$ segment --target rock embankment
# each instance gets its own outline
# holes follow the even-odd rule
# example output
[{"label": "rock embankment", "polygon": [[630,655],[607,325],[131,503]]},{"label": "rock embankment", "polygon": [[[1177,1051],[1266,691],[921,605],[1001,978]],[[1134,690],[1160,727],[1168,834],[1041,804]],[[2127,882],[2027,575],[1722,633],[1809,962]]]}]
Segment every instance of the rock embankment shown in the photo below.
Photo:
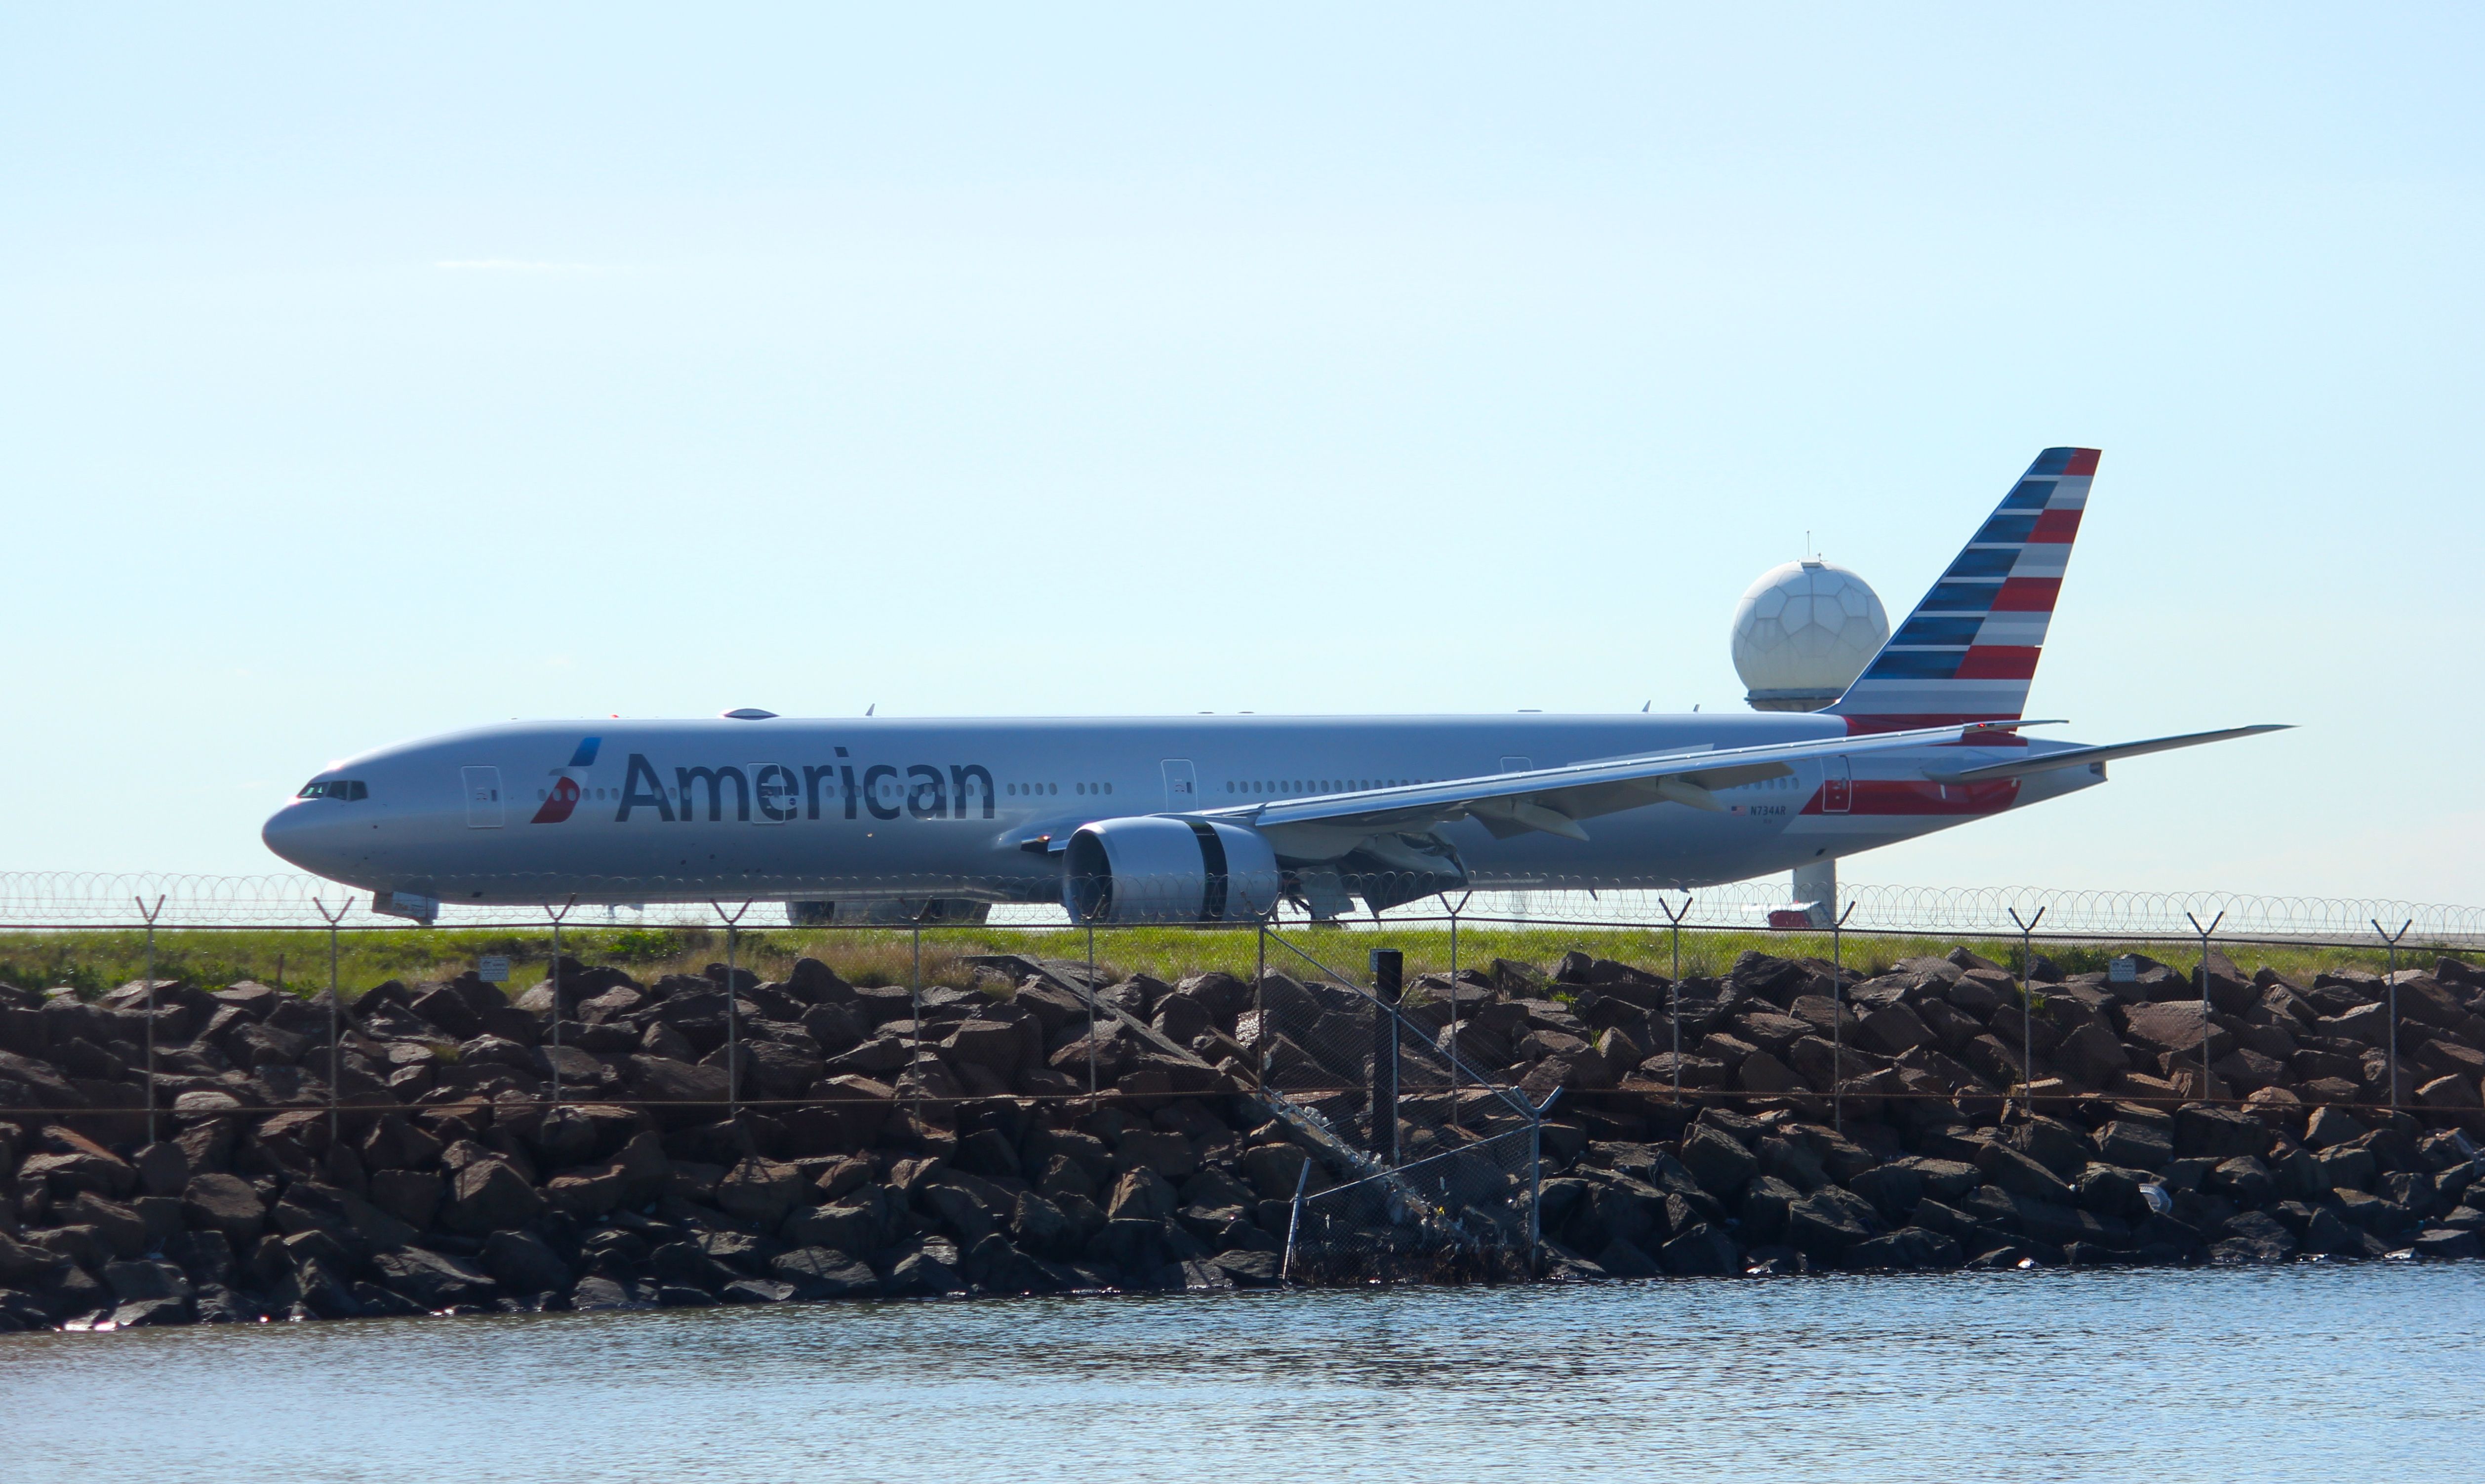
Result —
[{"label": "rock embankment", "polygon": [[[471,975],[438,985],[381,985],[349,1007],[244,983],[211,993],[173,982],[156,985],[157,1138],[149,1143],[144,1075],[148,987],[132,985],[94,1002],[0,988],[0,1328],[167,1324],[518,1309],[763,1303],[866,1296],[1262,1285],[1277,1280],[1282,1216],[1306,1155],[1232,1077],[1113,1025],[1099,1037],[1105,1095],[1088,1098],[1084,998],[1038,978],[1012,992],[927,989],[918,1027],[908,990],[853,986],[807,958],[782,983],[739,982],[740,1112],[728,1111],[725,969],[641,985],[617,969],[565,965],[555,1045],[549,981],[515,1001]],[[1135,1012],[1233,1023],[1249,988],[1222,975],[1173,986],[1133,979],[1100,995]]]},{"label": "rock embankment", "polygon": [[2204,1018],[2199,979],[2143,958],[2134,977],[2062,976],[2039,960],[2031,1003],[2011,974],[1965,951],[1904,962],[1834,997],[1830,964],[1745,954],[1727,976],[1679,985],[1682,1053],[1672,1052],[1676,987],[1626,966],[1573,955],[1532,993],[1526,965],[1496,964],[1497,993],[1475,1011],[1497,1041],[1470,1033],[1461,1045],[1539,1093],[1561,1086],[1579,1129],[1577,1157],[1542,1196],[1543,1228],[1572,1272],[1623,1275],[1986,1266],[2277,1261],[2299,1257],[2477,1257],[2485,1235],[2485,1197],[2471,1197],[2485,1118],[2485,976],[2456,959],[2396,976],[2325,972],[2304,985],[2210,957]]},{"label": "rock embankment", "polygon": [[[1172,986],[1136,975],[1096,992],[1116,1012],[1089,1025],[1085,996],[1023,964],[979,990],[904,989],[855,985],[809,958],[777,984],[723,969],[639,984],[619,969],[575,964],[514,1000],[477,978],[374,988],[349,1006],[255,985],[131,985],[99,999],[0,989],[0,1329],[991,1293],[1255,1286],[1275,1282],[1295,1195],[1356,1174],[1337,1136],[1369,1143],[1370,1003],[1338,987],[1205,975]],[[1569,1277],[2477,1254],[2485,1215],[2470,1202],[2485,1057],[2485,979],[2454,960],[2397,979],[2328,973],[2304,985],[2212,959],[2205,1020],[2192,981],[2155,964],[2128,983],[2046,975],[2027,1012],[2011,976],[1963,951],[1833,990],[1827,964],[1746,955],[1722,978],[1667,981],[1587,956],[1420,982],[1408,999],[1406,1158],[1451,1153],[1478,1135],[1483,1093],[1426,1091],[1421,1063],[1445,1054],[1537,1099],[1565,1091],[1542,1136],[1546,1271]],[[144,1111],[150,999],[156,1060],[154,1138]],[[2388,1064],[2393,986],[2400,1085],[2394,1112]]]}]

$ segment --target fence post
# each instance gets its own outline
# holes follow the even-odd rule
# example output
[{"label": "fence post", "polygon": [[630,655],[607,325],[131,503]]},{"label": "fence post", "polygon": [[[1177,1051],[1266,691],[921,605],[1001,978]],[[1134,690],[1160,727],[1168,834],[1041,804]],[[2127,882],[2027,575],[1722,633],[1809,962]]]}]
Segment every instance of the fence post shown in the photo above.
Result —
[{"label": "fence post", "polygon": [[724,921],[728,931],[727,976],[725,986],[727,1005],[727,1030],[728,1117],[738,1120],[739,1105],[738,987],[735,983],[739,921],[751,904],[747,901],[731,914],[726,914],[721,904],[712,901],[711,905]]},{"label": "fence post", "polygon": [[155,1108],[157,1066],[155,1020],[157,1006],[154,937],[156,921],[163,907],[165,897],[160,893],[152,908],[142,899],[133,899],[146,923],[146,981],[147,1028],[146,1035],[147,1082],[145,1102],[149,1144],[156,1142],[158,1128]]},{"label": "fence post", "polygon": [[1544,1116],[1560,1097],[1562,1090],[1556,1087],[1543,1102],[1533,1109],[1530,1120],[1530,1191],[1527,1228],[1528,1231],[1531,1278],[1541,1276],[1541,1253],[1542,1125]]},{"label": "fence post", "polygon": [[2199,1009],[2202,1036],[2202,1081],[2198,1101],[2209,1102],[2211,1024],[2207,957],[2211,935],[2224,917],[2226,911],[2222,910],[2204,928],[2194,914],[2187,909],[2186,916],[2199,935],[2201,956],[2199,969],[2200,994]]},{"label": "fence post", "polygon": [[1280,1284],[1290,1282],[1291,1267],[1296,1249],[1305,1190],[1311,1164],[1311,1155],[1306,1150],[1303,1164],[1299,1169],[1297,1189],[1293,1198],[1284,1255],[1281,1264]]},{"label": "fence post", "polygon": [[1087,1041],[1087,1057],[1091,1109],[1099,1093],[1095,948],[1095,929],[1092,916],[1085,926],[1086,953],[1086,972],[1083,983],[1088,1002],[1089,1019]]},{"label": "fence post", "polygon": [[[1268,1078],[1271,1033],[1266,1019],[1265,989],[1268,928],[1265,913],[1255,923],[1255,936],[1257,956],[1253,987],[1255,1023],[1258,1029],[1254,1072],[1256,1083],[1265,1088]],[[1091,946],[1091,975],[1092,979],[1092,950]]]},{"label": "fence post", "polygon": [[1833,921],[1833,1129],[1843,1134],[1843,925],[1857,904],[1851,900]]},{"label": "fence post", "polygon": [[1374,1152],[1391,1167],[1399,1163],[1398,1115],[1400,1053],[1396,1008],[1403,994],[1403,953],[1394,949],[1373,949],[1367,957],[1376,997],[1374,1055],[1371,1088],[1370,1131]]},{"label": "fence post", "polygon": [[2412,928],[2412,919],[2408,919],[2396,934],[2387,933],[2374,919],[2372,923],[2375,932],[2383,937],[2388,947],[2388,976],[2386,980],[2387,1012],[2389,1021],[2387,1072],[2389,1079],[2389,1106],[2394,1112],[2399,1107],[2400,1088],[2396,1043],[2397,1015],[2396,1011],[2395,955],[2398,944]]},{"label": "fence post", "polygon": [[1681,976],[1679,951],[1679,935],[1682,917],[1686,915],[1693,902],[1692,894],[1686,893],[1684,902],[1679,911],[1659,894],[1657,904],[1668,915],[1672,943],[1672,963],[1673,975],[1669,990],[1669,999],[1672,1038],[1673,1078],[1673,1104],[1679,1112],[1681,1102],[1681,1066],[1680,995]]},{"label": "fence post", "polygon": [[2014,905],[2007,910],[2013,922],[2020,927],[2023,940],[2022,967],[2020,976],[2023,1006],[2023,1115],[2031,1122],[2034,1119],[2033,1100],[2025,1092],[2025,1087],[2033,1084],[2033,982],[2030,971],[2033,959],[2032,937],[2034,927],[2043,919],[2046,908],[2038,907],[2034,917],[2023,921]]},{"label": "fence post", "polygon": [[921,1114],[923,1102],[922,1076],[919,1066],[922,1049],[922,1008],[921,942],[924,920],[934,909],[937,899],[927,898],[922,907],[912,915],[911,933],[910,1008],[911,1021],[908,1076],[913,1085],[913,1116],[919,1134],[923,1124]]},{"label": "fence post", "polygon": [[550,1025],[553,1055],[549,1059],[551,1070],[551,1105],[555,1110],[560,1106],[561,1075],[559,1054],[560,1047],[560,969],[562,954],[562,928],[565,917],[576,904],[576,895],[572,894],[562,907],[556,911],[547,906],[552,925],[552,1005],[550,1011]]},{"label": "fence post", "polygon": [[322,898],[314,897],[314,906],[328,924],[331,997],[329,1065],[329,1100],[331,1147],[335,1147],[341,1133],[340,1092],[341,993],[339,970],[338,926],[351,903],[341,904],[335,914],[329,912]]},{"label": "fence post", "polygon": [[1440,899],[1450,918],[1449,954],[1449,988],[1451,1011],[1449,1059],[1450,1117],[1453,1126],[1461,1126],[1458,1093],[1459,1080],[1459,1048],[1461,1026],[1459,945],[1460,914],[1472,896],[1472,892],[1463,894],[1459,904],[1452,907],[1445,893],[1440,894]]}]

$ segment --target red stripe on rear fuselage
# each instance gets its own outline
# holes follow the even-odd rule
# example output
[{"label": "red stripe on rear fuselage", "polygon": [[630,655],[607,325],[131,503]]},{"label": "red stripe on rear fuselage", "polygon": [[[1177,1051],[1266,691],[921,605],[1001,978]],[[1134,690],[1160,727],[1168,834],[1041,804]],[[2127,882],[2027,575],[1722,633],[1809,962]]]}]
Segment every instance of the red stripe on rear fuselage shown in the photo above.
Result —
[{"label": "red stripe on rear fuselage", "polygon": [[[2008,779],[1966,785],[1944,785],[1923,780],[1857,780],[1852,785],[1852,807],[1841,813],[1858,816],[1892,817],[1953,817],[1999,813],[2012,806],[2019,789],[2019,779]],[[1818,789],[1799,812],[1804,816],[1828,815]]]},{"label": "red stripe on rear fuselage", "polygon": [[[2021,713],[2013,712],[2006,714],[1987,713],[1968,714],[1859,714],[1843,715],[1848,735],[1852,737],[1976,723],[2019,720]],[[1991,746],[2026,745],[2026,740],[2015,733],[2002,733],[1980,738],[1973,743],[1948,742],[1926,744],[1943,746],[1961,745]]]}]

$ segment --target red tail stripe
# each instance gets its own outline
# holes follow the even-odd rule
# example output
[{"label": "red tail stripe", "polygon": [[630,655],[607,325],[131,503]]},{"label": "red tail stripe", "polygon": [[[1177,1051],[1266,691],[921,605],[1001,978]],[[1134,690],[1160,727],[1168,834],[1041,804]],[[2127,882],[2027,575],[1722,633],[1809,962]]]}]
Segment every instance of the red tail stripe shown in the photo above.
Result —
[{"label": "red tail stripe", "polygon": [[1992,606],[1992,611],[2050,612],[2054,609],[2062,583],[2059,578],[2009,578],[2001,584]]},{"label": "red tail stripe", "polygon": [[2093,475],[2097,467],[2101,450],[2087,448],[2077,448],[2072,451],[2063,471],[2064,476]]},{"label": "red tail stripe", "polygon": [[2034,646],[1980,645],[1971,647],[1962,658],[1954,678],[1961,680],[2025,680],[2033,678],[2041,652]]},{"label": "red tail stripe", "polygon": [[2068,544],[2074,541],[2084,509],[2049,509],[2041,512],[2027,541],[2033,543],[2048,543]]}]

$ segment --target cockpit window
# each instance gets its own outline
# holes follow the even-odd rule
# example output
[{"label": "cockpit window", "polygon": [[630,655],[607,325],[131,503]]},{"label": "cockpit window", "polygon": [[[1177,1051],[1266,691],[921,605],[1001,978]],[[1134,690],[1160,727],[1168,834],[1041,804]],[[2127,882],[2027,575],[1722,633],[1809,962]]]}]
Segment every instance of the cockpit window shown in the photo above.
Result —
[{"label": "cockpit window", "polygon": [[362,800],[368,798],[368,789],[365,780],[315,780],[303,787],[297,795],[299,798],[331,798],[347,801]]}]

